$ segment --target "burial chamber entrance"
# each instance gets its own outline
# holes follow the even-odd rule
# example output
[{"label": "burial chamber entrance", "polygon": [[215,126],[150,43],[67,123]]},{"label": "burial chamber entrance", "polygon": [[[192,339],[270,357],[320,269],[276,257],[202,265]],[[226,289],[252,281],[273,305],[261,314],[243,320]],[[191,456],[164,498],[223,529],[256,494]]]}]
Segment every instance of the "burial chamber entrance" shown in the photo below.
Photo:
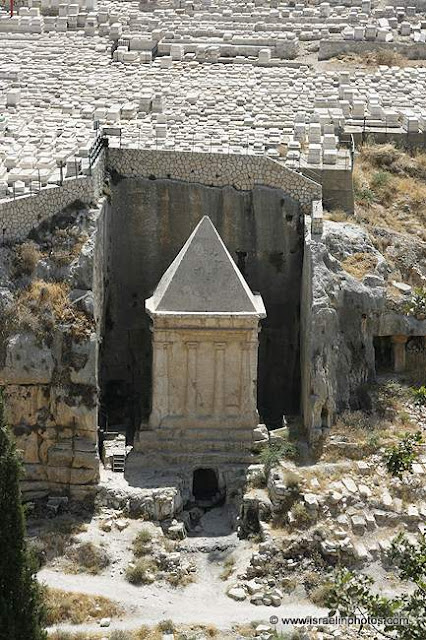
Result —
[{"label": "burial chamber entrance", "polygon": [[111,199],[104,241],[106,269],[104,312],[105,319],[100,361],[101,402],[107,418],[109,430],[126,432],[128,442],[132,442],[134,434],[149,417],[151,410],[152,376],[152,336],[149,316],[145,310],[145,300],[152,295],[160,279],[203,216],[209,216],[252,291],[261,293],[268,314],[261,324],[258,365],[258,392],[257,403],[261,421],[273,428],[281,426],[284,414],[297,415],[300,411],[300,304],[303,249],[303,219],[299,203],[279,189],[257,186],[249,191],[239,191],[232,187],[214,187],[168,179],[123,178],[115,176],[111,183]]},{"label": "burial chamber entrance", "polygon": [[211,468],[198,468],[193,473],[193,488],[192,492],[195,500],[211,500],[216,497],[219,492],[219,487],[217,474],[215,470]]}]

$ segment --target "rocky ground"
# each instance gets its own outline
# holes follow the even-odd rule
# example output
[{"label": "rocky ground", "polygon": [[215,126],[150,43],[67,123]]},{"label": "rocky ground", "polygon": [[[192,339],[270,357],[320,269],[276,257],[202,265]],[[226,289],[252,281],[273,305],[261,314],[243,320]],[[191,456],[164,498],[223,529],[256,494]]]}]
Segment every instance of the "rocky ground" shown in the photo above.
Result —
[{"label": "rocky ground", "polygon": [[[126,509],[98,505],[94,510],[76,511],[72,504],[51,500],[46,507],[34,506],[29,525],[30,538],[44,564],[39,575],[40,581],[53,588],[107,598],[117,603],[122,613],[109,619],[90,619],[76,626],[66,619],[51,628],[70,633],[79,632],[84,639],[97,631],[110,638],[119,629],[129,638],[143,625],[149,627],[148,637],[157,637],[163,620],[173,620],[175,637],[259,637],[266,640],[282,632],[293,638],[373,638],[373,630],[364,630],[359,637],[355,629],[299,625],[292,631],[280,621],[286,617],[326,616],[325,599],[337,565],[346,566],[373,576],[379,589],[386,594],[400,593],[403,589],[387,559],[390,542],[398,531],[405,531],[411,539],[425,530],[426,504],[426,451],[421,454],[408,481],[393,480],[384,468],[381,455],[383,448],[395,440],[407,412],[411,426],[426,426],[426,409],[413,403],[401,381],[392,420],[375,421],[375,439],[371,440],[371,428],[360,429],[358,412],[344,416],[347,424],[352,418],[354,427],[346,436],[339,434],[343,425],[338,424],[324,451],[325,460],[309,466],[285,459],[270,470],[267,481],[263,465],[253,465],[250,471],[251,483],[244,500],[256,502],[261,516],[259,532],[241,540],[232,524],[232,512],[225,505],[211,510],[194,509],[190,518],[149,522],[130,516]],[[123,491],[121,476],[116,473],[118,494]],[[385,396],[389,382],[385,379],[382,383]],[[110,494],[112,481],[109,473],[108,484]],[[367,443],[373,449],[365,455]],[[135,570],[141,569],[134,580]]]},{"label": "rocky ground", "polygon": [[[401,593],[406,587],[399,582],[387,556],[391,541],[400,530],[413,540],[426,529],[426,448],[423,444],[412,474],[403,480],[391,479],[383,463],[383,451],[407,433],[426,428],[426,407],[414,402],[412,388],[424,383],[424,370],[405,375],[384,374],[374,383],[364,383],[356,399],[349,389],[339,387],[339,379],[368,380],[367,335],[344,313],[347,301],[376,331],[378,322],[390,324],[389,336],[410,326],[421,335],[425,317],[409,317],[404,310],[415,288],[424,286],[426,270],[424,228],[415,222],[424,216],[423,187],[413,191],[409,180],[402,193],[400,180],[422,172],[423,160],[412,161],[396,150],[386,176],[377,175],[378,153],[364,152],[358,183],[356,215],[349,222],[341,212],[330,212],[317,252],[315,293],[319,314],[328,312],[323,353],[331,367],[324,366],[319,397],[340,397],[343,408],[314,457],[307,451],[306,436],[295,424],[272,436],[276,446],[291,444],[297,455],[272,463],[263,457],[249,469],[249,483],[242,505],[242,517],[235,527],[235,504],[208,510],[193,508],[175,516],[178,493],[171,483],[156,491],[135,490],[130,496],[123,475],[102,471],[100,488],[95,505],[78,506],[66,499],[39,500],[48,480],[66,488],[61,475],[68,472],[95,480],[92,469],[84,469],[85,444],[67,422],[73,414],[55,397],[65,422],[57,441],[51,441],[51,424],[62,424],[59,418],[45,414],[30,400],[32,428],[17,436],[34,440],[34,447],[26,447],[33,494],[29,509],[29,537],[41,562],[40,581],[53,588],[72,593],[104,597],[118,604],[110,617],[97,608],[76,626],[69,611],[63,611],[51,629],[54,639],[99,637],[120,640],[225,637],[258,637],[269,640],[281,632],[290,639],[375,638],[375,630],[315,625],[282,625],[282,618],[326,615],[326,597],[338,565],[374,576],[378,590],[387,594]],[[20,378],[9,382],[10,389],[38,390],[41,405],[46,404],[42,391],[46,385],[80,391],[86,385],[92,397],[95,392],[91,376],[84,381],[88,352],[80,353],[77,344],[87,344],[93,331],[93,248],[89,247],[95,222],[87,212],[74,213],[71,219],[58,220],[15,251],[3,246],[0,299],[6,350],[2,355],[2,371],[20,371]],[[56,327],[66,348],[57,350],[57,341],[46,343],[50,325]],[[92,452],[96,441],[96,421],[92,421],[86,435]],[[29,366],[22,354],[36,353],[37,368]],[[40,455],[51,477],[40,476]],[[43,379],[34,379],[35,370],[43,372]],[[79,398],[73,403],[77,407],[85,405]],[[40,368],[41,353],[45,359],[45,368]],[[352,353],[365,355],[356,362]],[[16,406],[27,407],[20,398]]]}]

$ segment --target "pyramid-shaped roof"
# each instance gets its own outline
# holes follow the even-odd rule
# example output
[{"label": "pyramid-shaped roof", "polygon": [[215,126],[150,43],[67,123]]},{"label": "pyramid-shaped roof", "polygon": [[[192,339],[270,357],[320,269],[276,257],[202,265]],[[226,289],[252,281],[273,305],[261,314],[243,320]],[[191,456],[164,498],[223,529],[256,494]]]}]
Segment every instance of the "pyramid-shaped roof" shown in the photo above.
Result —
[{"label": "pyramid-shaped roof", "polygon": [[261,297],[252,293],[208,216],[204,216],[192,233],[180,252],[162,277],[152,297],[146,303],[147,310],[156,313],[239,313],[265,316],[265,311]]}]

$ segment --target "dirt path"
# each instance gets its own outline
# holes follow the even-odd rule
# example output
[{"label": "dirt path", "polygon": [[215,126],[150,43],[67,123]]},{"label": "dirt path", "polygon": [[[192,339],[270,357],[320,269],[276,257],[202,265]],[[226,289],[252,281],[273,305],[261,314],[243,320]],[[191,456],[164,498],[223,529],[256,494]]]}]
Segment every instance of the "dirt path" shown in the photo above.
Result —
[{"label": "dirt path", "polygon": [[[252,544],[238,539],[235,533],[230,530],[223,513],[218,508],[203,516],[201,535],[188,537],[182,544],[182,551],[197,567],[197,580],[184,588],[174,588],[164,583],[142,586],[132,586],[117,572],[113,577],[108,574],[93,576],[85,574],[65,574],[59,569],[46,568],[39,572],[39,580],[50,587],[93,595],[100,595],[116,601],[122,605],[126,612],[121,620],[112,620],[110,629],[135,629],[142,625],[154,625],[163,620],[170,619],[177,624],[212,624],[221,629],[228,629],[234,624],[247,624],[255,620],[268,620],[272,614],[280,617],[317,615],[323,611],[306,601],[291,602],[291,596],[278,608],[251,605],[249,601],[236,602],[228,597],[225,592],[227,587],[236,582],[238,574],[243,572],[254,549]],[[223,567],[224,558],[232,553],[237,561],[234,574],[226,583],[220,577]],[[60,625],[62,630],[92,631],[99,628],[97,623],[82,625]]]},{"label": "dirt path", "polygon": [[[226,629],[235,624],[247,624],[254,620],[268,620],[272,614],[280,617],[317,615],[321,612],[326,613],[308,602],[290,603],[277,608],[253,605],[248,602],[236,602],[225,595],[223,581],[219,584],[216,576],[209,566],[199,568],[200,580],[182,590],[154,585],[135,587],[123,580],[112,581],[101,576],[67,575],[49,570],[42,570],[39,575],[39,580],[49,586],[69,591],[103,596],[116,600],[126,608],[127,614],[121,621],[112,620],[110,629],[134,629],[142,625],[154,625],[162,620],[170,619],[177,624],[213,624],[219,628]],[[91,631],[98,629],[98,624],[87,624],[76,627],[72,625],[61,625],[61,629],[68,630]]]}]

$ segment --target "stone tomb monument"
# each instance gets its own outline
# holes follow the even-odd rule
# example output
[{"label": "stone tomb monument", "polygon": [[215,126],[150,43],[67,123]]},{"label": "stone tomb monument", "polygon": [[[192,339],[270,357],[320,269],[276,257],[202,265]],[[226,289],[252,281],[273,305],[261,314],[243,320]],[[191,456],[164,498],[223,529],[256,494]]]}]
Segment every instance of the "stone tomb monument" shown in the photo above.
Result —
[{"label": "stone tomb monument", "polygon": [[149,469],[171,471],[183,477],[187,495],[208,500],[223,491],[232,470],[250,463],[255,429],[259,423],[256,405],[259,320],[267,316],[261,296],[252,293],[209,218],[204,216],[158,284],[153,296],[146,301],[146,309],[152,320],[153,348],[152,389],[152,409],[148,425],[143,423],[135,438],[134,448],[125,466],[134,474],[138,468],[142,472]]}]

